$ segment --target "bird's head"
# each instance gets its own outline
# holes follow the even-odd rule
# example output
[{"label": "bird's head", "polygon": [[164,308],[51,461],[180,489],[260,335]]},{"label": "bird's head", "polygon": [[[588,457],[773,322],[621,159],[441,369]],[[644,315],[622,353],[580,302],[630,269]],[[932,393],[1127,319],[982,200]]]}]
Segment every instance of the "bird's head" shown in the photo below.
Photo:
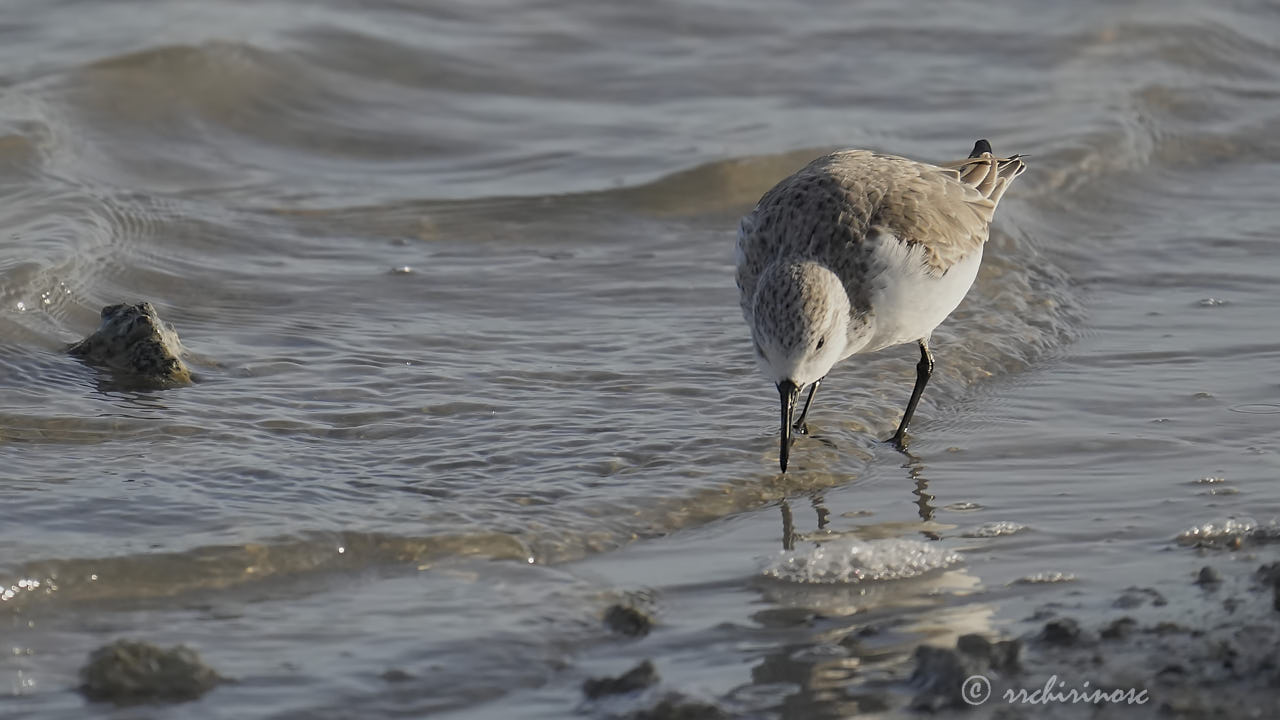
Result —
[{"label": "bird's head", "polygon": [[850,320],[850,305],[846,289],[832,270],[815,261],[773,264],[759,278],[752,308],[752,333],[757,360],[763,372],[778,388],[781,404],[781,437],[780,464],[782,471],[786,472],[790,443],[790,425],[796,399],[802,388],[823,378],[846,353]]},{"label": "bird's head", "polygon": [[844,286],[832,270],[816,261],[772,264],[759,278],[753,304],[752,334],[757,360],[765,376],[775,384],[789,382],[801,388],[824,377],[845,354],[850,317],[850,304]]}]

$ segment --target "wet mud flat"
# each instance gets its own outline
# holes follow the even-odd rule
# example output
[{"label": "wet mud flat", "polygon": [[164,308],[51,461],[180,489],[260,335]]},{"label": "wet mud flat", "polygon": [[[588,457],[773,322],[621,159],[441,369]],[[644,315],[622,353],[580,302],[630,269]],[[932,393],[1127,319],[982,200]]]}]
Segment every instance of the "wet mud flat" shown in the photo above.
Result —
[{"label": "wet mud flat", "polygon": [[1078,717],[1085,705],[1092,717],[1159,717],[1166,718],[1275,717],[1280,715],[1280,553],[1273,546],[1261,552],[1206,551],[1204,567],[1176,593],[1137,586],[1127,587],[1107,605],[1108,597],[1078,597],[1069,592],[1047,603],[1021,625],[1039,626],[1010,641],[1003,653],[979,635],[963,635],[954,648],[919,647],[914,655],[915,665],[906,683],[916,691],[907,706],[911,710],[940,712],[981,709],[999,718]]},{"label": "wet mud flat", "polygon": [[[891,580],[860,590],[857,582],[796,582],[798,575],[780,581],[775,563],[749,584],[774,587],[767,608],[749,604],[747,623],[731,620],[677,644],[712,646],[729,639],[752,661],[750,681],[719,693],[697,695],[688,670],[673,653],[670,633],[690,624],[679,591],[655,599],[637,623],[637,610],[609,608],[602,624],[616,638],[582,657],[571,674],[586,673],[574,714],[590,717],[838,718],[867,715],[875,717],[1074,718],[1232,718],[1280,716],[1280,544],[1275,527],[1226,520],[1179,533],[1159,552],[1166,575],[1134,585],[1112,582],[1089,586],[1070,577],[1038,578],[966,592],[948,590],[948,575],[964,571],[944,562],[916,577]],[[971,632],[965,632],[981,607],[997,608]],[[877,605],[882,591],[910,600]],[[833,578],[829,568],[815,568],[811,578]],[[736,613],[723,596],[720,604],[728,618]],[[590,672],[601,665],[619,672]],[[859,609],[856,597],[870,600]]]},{"label": "wet mud flat", "polygon": [[[797,605],[772,607],[752,614],[757,628],[741,639],[745,645],[772,642],[789,657],[813,660],[812,666],[775,660],[758,666],[752,691],[740,688],[717,697],[696,694],[672,666],[670,646],[644,647],[652,631],[662,632],[662,598],[624,598],[601,612],[600,633],[607,636],[589,655],[651,655],[616,674],[594,672],[588,657],[563,670],[562,680],[583,675],[578,692],[565,682],[551,681],[571,695],[574,716],[644,720],[801,717],[830,718],[866,713],[882,717],[1038,717],[1165,718],[1276,717],[1280,712],[1280,545],[1272,528],[1249,528],[1238,534],[1221,526],[1199,539],[1194,529],[1179,536],[1174,552],[1194,555],[1200,569],[1156,586],[1129,586],[1110,592],[1081,592],[1070,582],[1052,583],[1032,614],[995,631],[962,634],[953,643],[919,642],[918,619],[900,611],[838,615]],[[183,704],[214,690],[204,701],[217,704],[219,674],[184,647],[166,651],[143,642],[117,641],[92,652],[81,671],[81,693],[96,704],[157,706]],[[768,702],[769,688],[786,676],[809,685],[802,702],[797,695]],[[383,679],[397,686],[414,680],[412,673]],[[936,568],[915,579],[888,581],[927,583]],[[778,583],[766,567],[764,582]]]}]

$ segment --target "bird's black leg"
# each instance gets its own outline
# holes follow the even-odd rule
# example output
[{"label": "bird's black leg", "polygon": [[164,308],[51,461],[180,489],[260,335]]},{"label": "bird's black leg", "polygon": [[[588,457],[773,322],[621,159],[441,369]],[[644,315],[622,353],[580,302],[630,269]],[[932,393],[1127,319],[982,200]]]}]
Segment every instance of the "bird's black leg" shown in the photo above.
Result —
[{"label": "bird's black leg", "polygon": [[808,431],[805,420],[817,389],[824,378],[821,378],[812,384],[805,404],[800,417],[793,426],[797,432],[807,435]]},{"label": "bird's black leg", "polygon": [[927,339],[920,339],[919,344],[921,352],[921,358],[917,365],[917,375],[914,387],[903,417],[894,436],[889,440],[899,451],[905,451],[905,432],[912,417],[925,387],[932,373],[934,366],[934,359],[929,347]]}]

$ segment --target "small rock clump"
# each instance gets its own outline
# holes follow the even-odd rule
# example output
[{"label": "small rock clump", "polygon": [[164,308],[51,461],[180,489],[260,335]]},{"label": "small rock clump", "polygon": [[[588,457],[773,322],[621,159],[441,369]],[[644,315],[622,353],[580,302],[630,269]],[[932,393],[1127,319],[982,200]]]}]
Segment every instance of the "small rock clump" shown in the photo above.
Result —
[{"label": "small rock clump", "polygon": [[649,633],[654,623],[653,618],[643,611],[628,605],[615,604],[606,611],[604,621],[607,627],[613,632],[632,637],[642,637]]},{"label": "small rock clump", "polygon": [[966,699],[964,693],[975,689],[967,686],[967,681],[974,676],[995,673],[999,676],[1010,675],[1017,672],[1021,643],[1016,640],[1006,640],[993,643],[980,635],[968,634],[958,638],[955,650],[923,645],[917,647],[915,654],[916,667],[909,681],[917,690],[910,706],[913,710],[937,711],[946,708],[966,708],[982,697]]},{"label": "small rock clump", "polygon": [[1263,587],[1270,586],[1272,591],[1272,605],[1274,610],[1280,613],[1280,562],[1261,565],[1256,572],[1256,576]]},{"label": "small rock clump", "polygon": [[1137,622],[1132,618],[1126,616],[1117,619],[1113,621],[1100,631],[1100,636],[1105,640],[1121,640],[1127,638],[1137,626]]},{"label": "small rock clump", "polygon": [[589,699],[596,699],[608,695],[624,694],[651,687],[659,682],[659,676],[650,660],[646,660],[618,677],[590,678],[583,683],[583,693]]},{"label": "small rock clump", "polygon": [[1043,641],[1052,645],[1067,646],[1074,645],[1083,639],[1081,630],[1077,621],[1071,618],[1063,618],[1046,622],[1040,637]]},{"label": "small rock clump", "polygon": [[66,352],[89,363],[107,368],[133,380],[153,384],[186,384],[192,381],[190,370],[182,360],[183,348],[175,331],[159,317],[154,307],[148,302],[133,304],[118,304],[102,308],[100,327],[85,339],[68,347]]},{"label": "small rock clump", "polygon": [[119,640],[92,652],[86,665],[80,671],[81,691],[89,700],[113,702],[122,705],[150,702],[183,702],[196,699],[225,680],[203,662],[196,652],[182,645],[167,649],[141,641]]},{"label": "small rock clump", "polygon": [[1215,568],[1206,565],[1202,567],[1197,576],[1195,583],[1199,585],[1212,588],[1221,584],[1222,580],[1222,576]]}]

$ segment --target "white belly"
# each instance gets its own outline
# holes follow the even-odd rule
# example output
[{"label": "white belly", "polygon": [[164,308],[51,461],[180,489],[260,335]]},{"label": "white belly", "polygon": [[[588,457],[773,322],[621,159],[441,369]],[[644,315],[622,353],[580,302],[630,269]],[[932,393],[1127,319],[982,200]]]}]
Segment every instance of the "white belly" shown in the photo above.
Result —
[{"label": "white belly", "polygon": [[883,264],[884,270],[873,282],[870,294],[872,313],[867,344],[854,351],[868,352],[925,338],[959,305],[973,284],[981,263],[982,246],[952,266],[940,277],[929,273],[924,265],[922,247],[911,248],[891,237],[883,237],[875,252],[876,259]]}]

